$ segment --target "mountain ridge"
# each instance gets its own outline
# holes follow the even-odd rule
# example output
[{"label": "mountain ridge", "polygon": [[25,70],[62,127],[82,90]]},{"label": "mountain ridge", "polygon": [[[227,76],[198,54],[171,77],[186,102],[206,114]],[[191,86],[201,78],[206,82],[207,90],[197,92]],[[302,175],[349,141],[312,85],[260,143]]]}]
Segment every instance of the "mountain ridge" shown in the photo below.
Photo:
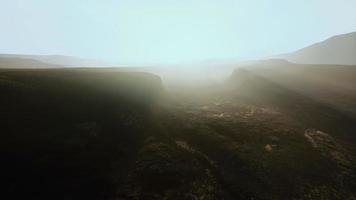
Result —
[{"label": "mountain ridge", "polygon": [[352,65],[356,65],[356,32],[352,32],[333,36],[327,39],[305,47],[290,53],[283,54],[272,57],[274,58],[286,59],[290,62],[300,64],[329,64]]},{"label": "mountain ridge", "polygon": [[59,55],[42,55],[22,54],[0,54],[0,58],[15,58],[30,59],[38,61],[52,65],[56,65],[68,67],[106,67],[113,66],[113,64],[93,59],[87,59],[73,56]]}]

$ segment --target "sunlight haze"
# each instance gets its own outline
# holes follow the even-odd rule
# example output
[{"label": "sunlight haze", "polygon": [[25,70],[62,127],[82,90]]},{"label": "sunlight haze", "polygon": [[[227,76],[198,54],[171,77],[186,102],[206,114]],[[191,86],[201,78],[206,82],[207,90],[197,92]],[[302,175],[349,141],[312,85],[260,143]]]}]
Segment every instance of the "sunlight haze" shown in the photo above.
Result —
[{"label": "sunlight haze", "polygon": [[0,17],[1,29],[6,31],[0,31],[0,53],[33,54],[51,54],[70,55],[107,61],[118,64],[141,64],[193,62],[230,59],[235,60],[251,59],[293,51],[334,35],[354,31],[356,27],[356,0],[295,0],[291,1],[275,0],[189,0],[149,0],[139,0],[135,1],[123,0],[107,0],[103,1],[85,0],[64,0],[58,1],[50,0],[0,0]]}]

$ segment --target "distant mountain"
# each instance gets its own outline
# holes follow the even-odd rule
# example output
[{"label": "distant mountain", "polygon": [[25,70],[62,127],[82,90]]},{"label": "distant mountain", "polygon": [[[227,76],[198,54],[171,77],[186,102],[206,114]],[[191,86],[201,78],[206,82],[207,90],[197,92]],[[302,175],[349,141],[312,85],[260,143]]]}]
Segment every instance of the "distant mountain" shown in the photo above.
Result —
[{"label": "distant mountain", "polygon": [[85,59],[71,56],[55,55],[28,55],[8,54],[0,54],[0,58],[13,58],[30,59],[53,65],[59,65],[69,67],[107,67],[112,66],[112,64],[92,59]]},{"label": "distant mountain", "polygon": [[288,61],[300,64],[329,64],[352,65],[356,65],[356,32],[346,34],[338,35],[330,38],[326,40],[312,45],[291,53],[275,56],[275,58],[279,58],[288,60]]},{"label": "distant mountain", "polygon": [[60,68],[64,67],[60,65],[55,65],[46,63],[39,61],[31,59],[22,58],[10,57],[1,57],[0,55],[0,69],[21,69],[48,68]]}]

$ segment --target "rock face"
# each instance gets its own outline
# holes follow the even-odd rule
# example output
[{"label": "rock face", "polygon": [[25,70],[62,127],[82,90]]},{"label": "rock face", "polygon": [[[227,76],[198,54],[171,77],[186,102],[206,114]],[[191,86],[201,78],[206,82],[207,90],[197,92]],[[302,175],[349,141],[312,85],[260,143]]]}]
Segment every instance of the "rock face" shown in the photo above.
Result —
[{"label": "rock face", "polygon": [[273,149],[271,145],[269,144],[268,144],[264,147],[267,152],[271,152]]}]

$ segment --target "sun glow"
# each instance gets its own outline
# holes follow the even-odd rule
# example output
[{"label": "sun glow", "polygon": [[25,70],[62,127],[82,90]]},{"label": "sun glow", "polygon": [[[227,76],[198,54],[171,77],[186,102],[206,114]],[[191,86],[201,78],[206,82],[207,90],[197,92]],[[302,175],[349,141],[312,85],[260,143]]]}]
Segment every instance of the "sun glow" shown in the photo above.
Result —
[{"label": "sun glow", "polygon": [[[177,63],[231,59],[236,60],[260,58],[265,56],[292,51],[334,35],[353,31],[356,25],[356,15],[354,11],[356,4],[355,0],[334,1],[316,0],[312,1],[254,0],[141,0],[134,1],[126,0],[113,0],[99,1],[95,0],[59,1],[33,0],[2,0],[0,10],[0,22],[5,32],[0,32],[0,53],[45,54],[62,54],[104,60],[119,64]],[[339,10],[344,12],[333,13]]]}]

